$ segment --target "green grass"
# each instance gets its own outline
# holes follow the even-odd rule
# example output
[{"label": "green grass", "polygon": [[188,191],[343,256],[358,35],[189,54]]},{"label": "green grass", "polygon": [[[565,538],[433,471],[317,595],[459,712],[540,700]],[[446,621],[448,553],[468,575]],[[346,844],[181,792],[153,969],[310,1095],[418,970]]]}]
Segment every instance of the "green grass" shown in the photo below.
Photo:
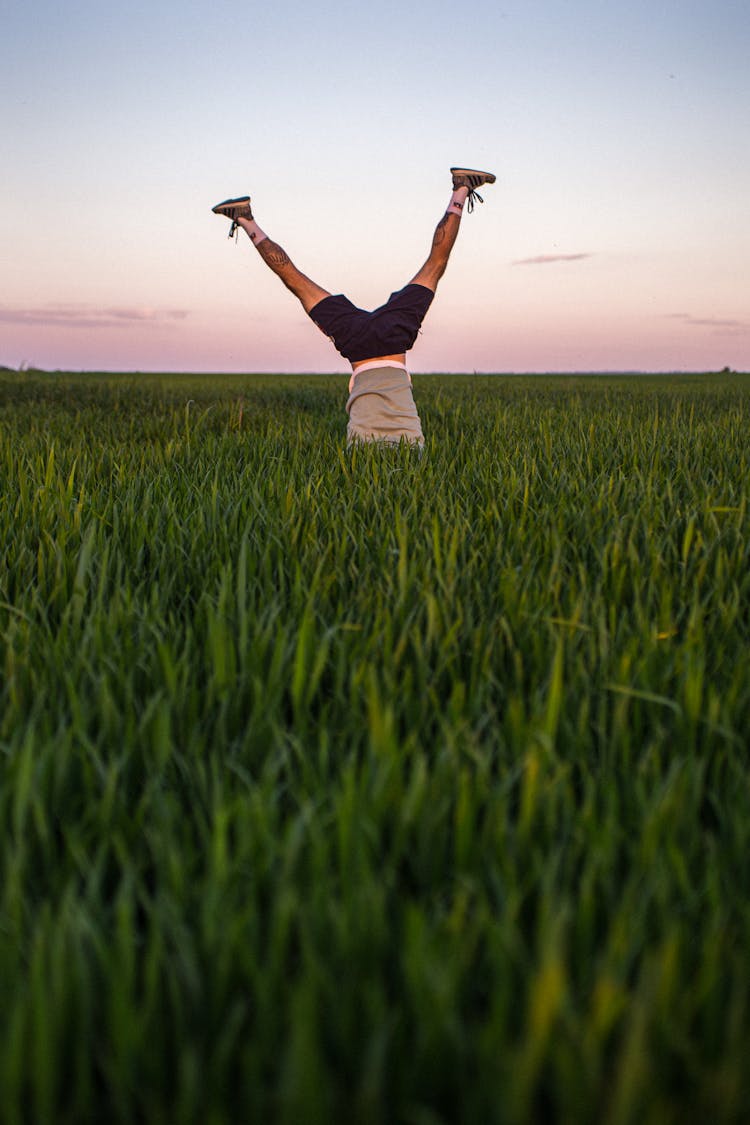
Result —
[{"label": "green grass", "polygon": [[3,1122],[234,1125],[242,1122],[511,1125],[549,1120],[579,1125],[747,1121],[750,1116],[750,520],[750,377],[578,378],[416,377],[415,391],[427,438],[426,452],[344,448],[344,381],[321,377],[65,376],[0,374],[0,1004],[0,1086]]}]

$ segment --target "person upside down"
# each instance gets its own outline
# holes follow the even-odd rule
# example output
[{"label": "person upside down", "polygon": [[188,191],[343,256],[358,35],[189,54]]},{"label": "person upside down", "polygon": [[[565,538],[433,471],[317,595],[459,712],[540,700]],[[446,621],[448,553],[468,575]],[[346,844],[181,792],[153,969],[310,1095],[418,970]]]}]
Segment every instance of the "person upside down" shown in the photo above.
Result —
[{"label": "person upside down", "polygon": [[347,442],[379,442],[395,445],[402,441],[422,447],[424,436],[412,392],[411,378],[406,367],[406,354],[414,344],[456,240],[465,203],[471,212],[475,199],[483,200],[476,189],[495,182],[495,174],[456,166],[451,170],[453,190],[448,208],[435,229],[428,259],[407,285],[390,295],[386,303],[370,312],[359,308],[342,294],[332,295],[296,268],[283,248],[263,233],[252,215],[250,196],[225,200],[212,208],[213,212],[231,220],[230,239],[241,226],[265,262],[302,304],[305,311],[353,368],[349,384]]}]

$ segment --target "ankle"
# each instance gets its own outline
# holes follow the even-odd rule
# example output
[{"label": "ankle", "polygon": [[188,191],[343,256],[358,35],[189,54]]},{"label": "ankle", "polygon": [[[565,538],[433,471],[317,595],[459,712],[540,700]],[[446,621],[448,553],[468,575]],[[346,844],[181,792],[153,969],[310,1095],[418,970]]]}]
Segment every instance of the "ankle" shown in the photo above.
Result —
[{"label": "ankle", "polygon": [[262,230],[253,218],[238,217],[237,222],[246,232],[253,243],[256,245],[269,237]]},{"label": "ankle", "polygon": [[453,190],[449,204],[446,210],[446,214],[455,214],[460,217],[463,212],[463,208],[469,193],[468,187],[462,185],[457,187]]}]

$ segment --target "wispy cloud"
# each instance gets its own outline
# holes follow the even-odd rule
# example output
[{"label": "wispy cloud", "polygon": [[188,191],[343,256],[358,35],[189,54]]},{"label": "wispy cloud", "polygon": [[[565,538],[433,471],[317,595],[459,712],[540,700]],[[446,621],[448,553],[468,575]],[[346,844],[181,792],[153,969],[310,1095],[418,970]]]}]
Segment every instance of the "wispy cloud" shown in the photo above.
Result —
[{"label": "wispy cloud", "polygon": [[733,318],[726,318],[711,316],[696,316],[686,313],[665,314],[665,318],[677,320],[688,326],[709,329],[718,334],[736,335],[750,333],[750,321]]},{"label": "wispy cloud", "polygon": [[99,307],[75,304],[51,304],[46,306],[14,307],[0,305],[0,324],[24,325],[46,327],[100,329],[121,328],[130,324],[141,326],[163,327],[172,325],[176,321],[184,320],[189,314],[185,309],[156,309],[148,306],[118,307]]},{"label": "wispy cloud", "polygon": [[584,252],[568,254],[545,254],[513,261],[512,265],[544,265],[557,262],[562,262],[575,261],[587,259],[593,256],[591,253]]}]

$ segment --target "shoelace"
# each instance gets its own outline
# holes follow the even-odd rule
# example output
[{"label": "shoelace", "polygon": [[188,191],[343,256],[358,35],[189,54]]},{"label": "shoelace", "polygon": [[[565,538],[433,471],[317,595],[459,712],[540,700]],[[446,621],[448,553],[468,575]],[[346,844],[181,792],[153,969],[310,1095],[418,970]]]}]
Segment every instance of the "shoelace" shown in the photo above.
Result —
[{"label": "shoelace", "polygon": [[474,210],[475,200],[479,200],[480,204],[484,202],[483,197],[473,188],[469,187],[469,193],[467,199],[467,210],[470,214]]},{"label": "shoelace", "polygon": [[237,221],[233,218],[229,231],[228,238],[231,239],[234,237],[236,242],[238,241],[238,235],[239,225]]}]

